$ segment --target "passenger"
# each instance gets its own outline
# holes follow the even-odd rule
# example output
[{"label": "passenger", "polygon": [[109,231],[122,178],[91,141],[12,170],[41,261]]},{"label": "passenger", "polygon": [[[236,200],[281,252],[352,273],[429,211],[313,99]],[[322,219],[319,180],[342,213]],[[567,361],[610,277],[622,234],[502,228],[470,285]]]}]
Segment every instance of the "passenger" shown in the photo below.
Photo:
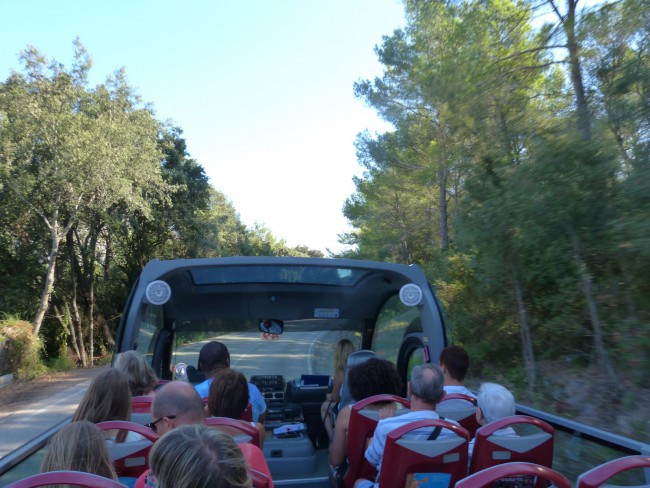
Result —
[{"label": "passenger", "polygon": [[[196,390],[201,398],[207,398],[209,394],[209,389],[213,379],[212,376],[220,369],[230,367],[230,355],[228,349],[223,343],[216,341],[211,341],[203,346],[199,354],[198,369],[203,371],[207,379],[201,383],[195,386]],[[252,407],[252,421],[264,424],[266,409],[266,404],[264,399],[259,390],[255,385],[248,383],[249,395],[249,401]]]},{"label": "passenger", "polygon": [[[469,356],[463,347],[451,345],[444,348],[441,352],[439,359],[440,365],[445,377],[445,384],[444,389],[447,394],[455,394],[457,393],[467,395],[475,398],[474,394],[464,386],[464,380],[469,367]],[[465,408],[469,406],[467,401],[461,400],[450,400],[445,403],[445,409],[461,408]]]},{"label": "passenger", "polygon": [[[513,395],[508,389],[501,385],[493,383],[483,383],[480,388],[477,398],[478,405],[476,411],[476,418],[478,423],[482,426],[503,418],[515,415],[515,400]],[[492,435],[503,436],[518,436],[513,427],[507,427],[496,431]],[[469,455],[472,455],[475,443],[475,438],[470,441],[469,448]]]},{"label": "passenger", "polygon": [[[112,367],[102,372],[93,379],[82,399],[72,418],[72,422],[85,420],[95,424],[106,421],[120,420],[131,421],[131,395],[127,375],[121,371]],[[103,432],[107,439],[117,442],[131,441],[140,439],[140,435],[123,430],[108,430]]]},{"label": "passenger", "polygon": [[203,425],[184,425],[165,434],[156,442],[151,451],[150,458],[151,469],[154,474],[158,488],[208,488],[212,487],[227,488],[249,488],[251,483],[245,459],[241,450],[229,435]]},{"label": "passenger", "polygon": [[[152,408],[152,416],[154,420],[148,426],[161,436],[179,427],[186,425],[205,425],[205,410],[201,399],[193,386],[185,381],[173,381],[161,387],[153,401]],[[259,448],[251,445],[251,449],[245,447],[249,455],[245,457],[250,467],[265,474],[271,479],[269,468]],[[144,474],[139,477],[135,485],[136,488],[142,488],[146,486],[155,486],[155,481],[151,473],[148,469]],[[273,486],[272,481],[269,486]]]},{"label": "passenger", "polygon": [[[411,375],[411,380],[408,385],[408,392],[411,399],[411,411],[399,416],[385,418],[378,423],[371,442],[365,452],[365,456],[370,464],[377,467],[378,478],[387,437],[389,433],[400,427],[419,420],[433,420],[441,418],[435,411],[436,405],[444,395],[444,374],[439,366],[428,363],[413,367]],[[428,439],[434,429],[423,429],[423,431],[414,431],[412,438],[419,439]],[[360,479],[355,482],[355,488],[376,487],[379,485],[367,479]],[[455,435],[446,429],[442,429],[439,436]],[[449,420],[450,423],[458,424]]]},{"label": "passenger", "polygon": [[334,370],[332,392],[326,395],[326,400],[321,407],[321,417],[330,441],[332,441],[334,424],[338,413],[338,404],[341,398],[341,390],[345,377],[348,355],[355,351],[354,344],[349,340],[344,338],[338,341],[335,348],[334,361]]},{"label": "passenger", "polygon": [[80,471],[97,475],[114,480],[118,479],[111,460],[102,431],[91,422],[80,420],[67,425],[53,436],[49,442],[47,452],[44,457],[41,466],[41,472],[45,472],[63,470]]},{"label": "passenger", "polygon": [[134,350],[130,350],[121,354],[116,367],[127,375],[132,396],[144,396],[155,397],[155,388],[158,386],[158,380],[152,368],[147,363],[145,358],[141,354]]},{"label": "passenger", "polygon": [[[210,386],[208,398],[208,410],[210,415],[216,417],[225,417],[238,420],[246,424],[250,422],[240,420],[249,402],[249,392],[246,379],[240,371],[230,368],[218,370],[214,376],[213,382]],[[260,438],[260,446],[262,448],[265,434],[265,428],[261,423],[251,422],[250,424],[258,429]],[[236,435],[242,433],[235,428],[225,427],[217,427],[230,435]]]},{"label": "passenger", "polygon": [[[353,401],[357,402],[375,395],[384,394],[399,395],[402,387],[402,382],[394,365],[389,361],[377,358],[372,358],[351,368],[348,374],[348,385]],[[342,409],[337,418],[332,442],[329,452],[329,461],[332,467],[340,466],[345,462],[347,455],[346,448],[352,403]],[[382,409],[391,411],[388,415],[392,415],[396,409],[394,403],[372,404],[369,408],[378,410]]]}]

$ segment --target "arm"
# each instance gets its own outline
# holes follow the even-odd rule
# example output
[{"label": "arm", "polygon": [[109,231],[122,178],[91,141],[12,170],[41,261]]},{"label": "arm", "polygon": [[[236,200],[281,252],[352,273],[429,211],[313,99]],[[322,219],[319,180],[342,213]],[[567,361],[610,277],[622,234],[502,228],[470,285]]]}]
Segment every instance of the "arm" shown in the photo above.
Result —
[{"label": "arm", "polygon": [[365,452],[365,457],[368,462],[373,466],[378,466],[380,463],[382,458],[386,440],[387,435],[382,435],[380,427],[382,421],[381,420],[374,432],[373,437]]},{"label": "arm", "polygon": [[346,457],[346,452],[347,434],[349,423],[351,408],[344,408],[339,414],[336,421],[333,440],[329,450],[329,461],[332,466],[337,466],[343,463]]},{"label": "arm", "polygon": [[343,371],[337,371],[334,378],[332,392],[329,396],[328,400],[336,402],[340,402],[340,391],[344,380],[345,372]]}]

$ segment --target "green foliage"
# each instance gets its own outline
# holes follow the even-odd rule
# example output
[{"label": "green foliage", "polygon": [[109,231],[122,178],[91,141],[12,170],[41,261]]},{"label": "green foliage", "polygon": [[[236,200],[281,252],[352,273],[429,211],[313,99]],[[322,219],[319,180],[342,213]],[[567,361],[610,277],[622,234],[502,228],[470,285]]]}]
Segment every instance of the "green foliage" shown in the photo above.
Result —
[{"label": "green foliage", "polygon": [[[527,2],[469,0],[460,2],[406,1],[407,27],[386,37],[376,52],[385,70],[381,78],[356,82],[354,92],[394,126],[394,130],[373,136],[363,132],[357,139],[358,160],[365,173],[355,180],[356,190],[343,209],[354,229],[341,240],[358,246],[348,256],[418,263],[426,270],[450,316],[452,340],[471,350],[474,374],[498,377],[513,385],[535,384],[535,363],[541,359],[563,358],[584,366],[594,363],[613,375],[612,363],[621,371],[647,371],[650,361],[642,335],[650,320],[650,223],[650,147],[648,135],[650,80],[650,4],[636,0],[614,2],[578,12],[568,3],[565,21],[533,30],[534,6]],[[555,42],[568,54],[566,60],[550,49]]]},{"label": "green foliage", "polygon": [[38,336],[34,334],[33,329],[30,323],[16,319],[8,319],[0,320],[0,341],[3,345],[4,364],[2,374],[13,373],[18,380],[27,380],[32,379],[43,373],[45,369],[41,362],[40,357],[42,345]]}]

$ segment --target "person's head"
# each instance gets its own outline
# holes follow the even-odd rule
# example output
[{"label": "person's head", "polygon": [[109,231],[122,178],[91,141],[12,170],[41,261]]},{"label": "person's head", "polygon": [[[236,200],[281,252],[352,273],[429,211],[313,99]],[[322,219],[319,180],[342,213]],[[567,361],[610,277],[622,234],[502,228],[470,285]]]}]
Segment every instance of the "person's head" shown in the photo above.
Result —
[{"label": "person's head", "polygon": [[226,368],[230,366],[230,355],[227,347],[223,343],[216,341],[211,341],[204,345],[200,351],[198,363],[198,369],[203,371],[207,377],[210,375],[217,369],[222,368]]},{"label": "person's head", "polygon": [[41,472],[64,470],[80,471],[99,475],[110,479],[118,480],[105,441],[105,437],[98,427],[89,421],[81,420],[67,425],[53,436],[49,442],[49,446],[41,465]]},{"label": "person's head", "polygon": [[334,367],[335,371],[345,371],[348,357],[351,353],[355,351],[354,344],[350,340],[346,339],[342,339],[337,342],[335,349],[334,362]]},{"label": "person's head", "polygon": [[464,381],[466,375],[469,367],[469,356],[465,350],[459,346],[451,345],[444,348],[441,352],[439,360],[441,368],[445,374],[445,376],[458,382]]},{"label": "person's head", "polygon": [[241,372],[231,368],[218,370],[210,386],[208,400],[208,407],[209,411],[212,416],[225,417],[236,419],[240,418],[244,412],[249,402],[249,393],[247,380]]},{"label": "person's head", "polygon": [[251,487],[247,465],[241,450],[231,436],[216,429],[201,425],[185,425],[166,433],[155,443],[150,453],[150,462],[151,470],[155,477],[159,488],[207,488],[211,487],[230,488]]},{"label": "person's head", "polygon": [[401,393],[402,383],[398,373],[394,365],[389,361],[377,358],[371,358],[349,369],[347,380],[349,390],[351,396],[355,401],[359,401],[374,395],[385,394],[399,395]]},{"label": "person's head", "polygon": [[114,367],[101,372],[93,379],[73,416],[72,421],[86,420],[95,423],[116,420],[124,420],[129,421],[131,417],[131,396],[127,375]]},{"label": "person's head", "polygon": [[483,425],[510,416],[515,415],[515,400],[513,395],[508,389],[501,385],[493,383],[483,383],[480,388],[477,398],[477,421]]},{"label": "person's head", "polygon": [[130,350],[121,354],[116,367],[127,375],[130,389],[132,396],[141,396],[149,393],[154,390],[158,383],[158,379],[153,370],[147,363],[145,358],[141,354],[134,350]]},{"label": "person's head", "polygon": [[426,363],[414,367],[411,373],[411,380],[409,384],[409,392],[411,396],[429,405],[435,405],[441,400],[444,395],[444,374],[439,366],[431,363]]},{"label": "person's head", "polygon": [[202,401],[198,394],[192,385],[183,381],[171,381],[158,390],[152,404],[152,420],[153,428],[161,435],[181,425],[201,424],[205,424],[205,414]]}]

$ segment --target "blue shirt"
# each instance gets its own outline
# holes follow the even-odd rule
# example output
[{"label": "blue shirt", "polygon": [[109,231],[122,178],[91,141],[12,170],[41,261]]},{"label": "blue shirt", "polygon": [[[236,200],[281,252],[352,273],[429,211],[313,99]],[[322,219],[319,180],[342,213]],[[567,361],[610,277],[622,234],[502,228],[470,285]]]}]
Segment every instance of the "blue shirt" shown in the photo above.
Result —
[{"label": "blue shirt", "polygon": [[[254,422],[258,421],[260,415],[266,411],[266,404],[264,399],[258,388],[254,385],[248,382],[249,397],[249,401],[252,407],[252,417]],[[208,397],[210,385],[211,385],[213,378],[208,378],[207,380],[195,386],[195,388],[201,398],[205,398]]]}]

